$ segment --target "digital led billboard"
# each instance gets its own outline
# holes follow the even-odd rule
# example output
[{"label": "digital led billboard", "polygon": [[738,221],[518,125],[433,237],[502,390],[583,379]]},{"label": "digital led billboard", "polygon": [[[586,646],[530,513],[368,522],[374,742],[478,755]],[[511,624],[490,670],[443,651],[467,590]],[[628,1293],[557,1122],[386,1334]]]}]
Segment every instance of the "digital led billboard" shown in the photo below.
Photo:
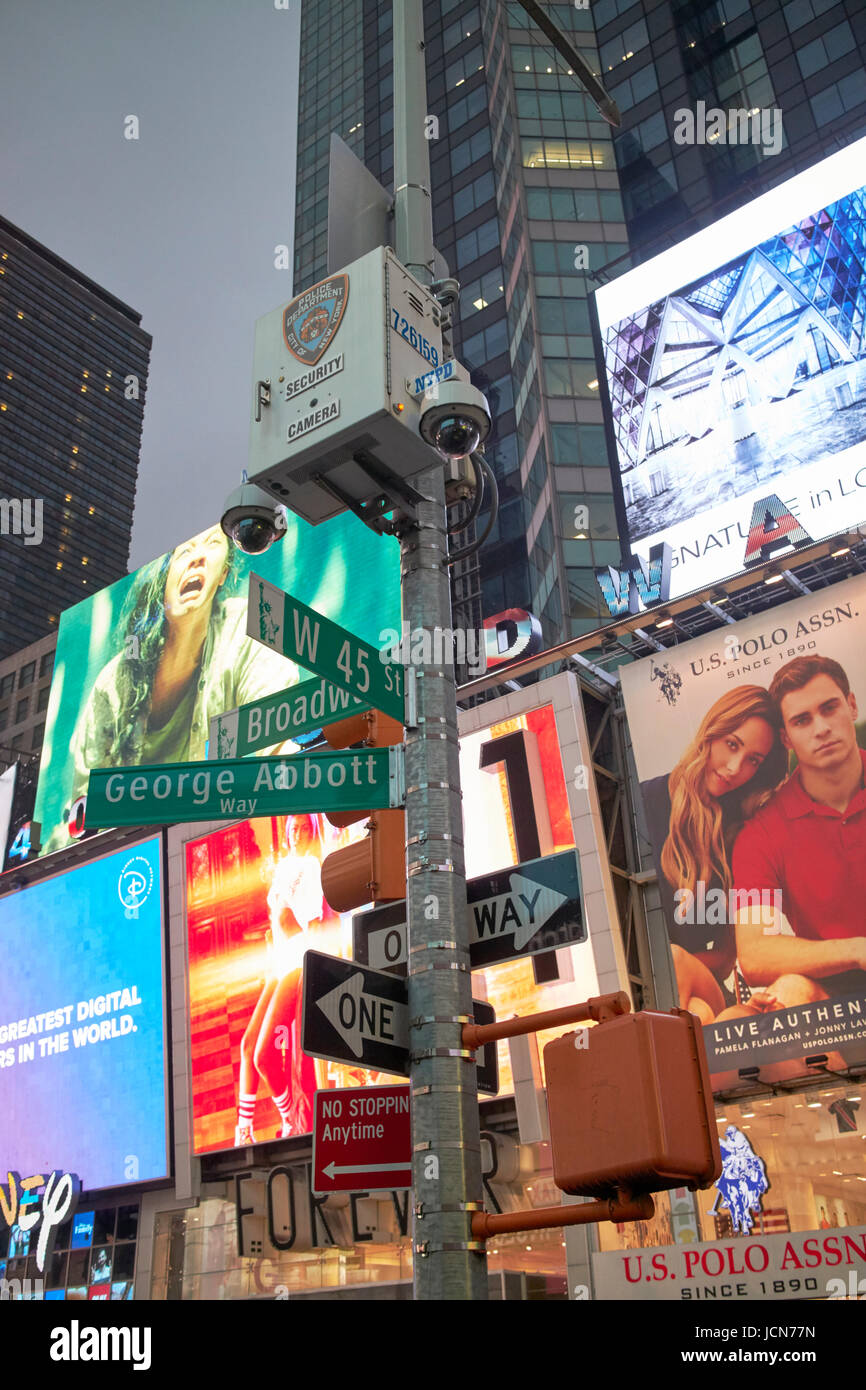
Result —
[{"label": "digital led billboard", "polygon": [[163,971],[163,925],[160,838],[155,837],[0,897],[0,1104],[3,1169],[26,1176],[61,1170],[78,1175],[85,1191],[160,1178],[167,1175]]},{"label": "digital led billboard", "polygon": [[[859,524],[866,514],[866,142],[860,140],[595,292],[604,370],[602,383],[615,449],[615,477],[625,573],[597,570],[597,578],[612,613],[628,611],[629,567],[645,603],[689,593]],[[671,546],[669,592],[663,580],[662,543]]]},{"label": "digital led billboard", "polygon": [[[300,1047],[303,956],[307,948],[346,958],[352,957],[352,914],[333,913],[321,894],[320,865],[326,853],[363,835],[363,825],[336,831],[321,815],[249,820],[185,843],[185,867],[193,1100],[193,1151],[199,1153],[311,1131],[316,1088],[376,1084],[394,1079],[382,1074],[304,1056]],[[461,738],[461,771],[468,877],[475,877],[575,846],[554,710],[543,705]],[[539,985],[531,958],[517,958],[473,972],[473,997],[486,998],[500,1017],[558,1007],[598,992],[591,944],[572,946],[573,960],[583,962],[580,980]],[[499,1046],[500,1093],[512,1090],[510,1057],[505,1043]],[[540,1044],[563,1029],[540,1035]]]},{"label": "digital led billboard", "polygon": [[806,1073],[805,1056],[823,1056],[832,1072],[866,1061],[866,659],[866,577],[859,577],[619,668],[648,829],[655,853],[661,901],[674,956],[680,1004],[701,1017],[714,1086],[735,1085],[740,1068],[758,1066],[763,1081],[783,1080]]},{"label": "digital led billboard", "polygon": [[295,664],[246,636],[247,582],[250,569],[377,647],[381,631],[400,624],[398,545],[393,538],[376,535],[348,513],[316,529],[289,515],[285,536],[265,554],[249,557],[235,548],[217,524],[61,615],[34,817],[40,825],[42,853],[61,848],[82,833],[90,769],[204,760],[211,718],[296,683],[300,674]]}]

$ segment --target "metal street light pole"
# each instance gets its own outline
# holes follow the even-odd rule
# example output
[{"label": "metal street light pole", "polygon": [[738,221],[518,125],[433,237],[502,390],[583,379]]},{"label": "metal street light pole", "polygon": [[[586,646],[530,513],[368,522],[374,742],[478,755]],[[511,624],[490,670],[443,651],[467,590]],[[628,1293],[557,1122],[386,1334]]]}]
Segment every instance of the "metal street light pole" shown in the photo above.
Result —
[{"label": "metal street light pole", "polygon": [[[480,1130],[475,1065],[460,1035],[472,1012],[454,667],[450,653],[441,665],[416,665],[417,719],[406,735],[407,914],[409,950],[408,992],[410,1029],[414,1203],[414,1281],[416,1299],[487,1299],[486,1246],[471,1237],[471,1213],[481,1208]],[[426,90],[422,0],[393,0],[394,85],[394,156],[396,253],[417,280],[429,285],[433,278],[433,240],[428,141],[425,134]],[[414,483],[425,500],[416,507],[415,520],[401,535],[402,611],[412,630],[451,629],[451,613],[443,465],[434,466]]]}]

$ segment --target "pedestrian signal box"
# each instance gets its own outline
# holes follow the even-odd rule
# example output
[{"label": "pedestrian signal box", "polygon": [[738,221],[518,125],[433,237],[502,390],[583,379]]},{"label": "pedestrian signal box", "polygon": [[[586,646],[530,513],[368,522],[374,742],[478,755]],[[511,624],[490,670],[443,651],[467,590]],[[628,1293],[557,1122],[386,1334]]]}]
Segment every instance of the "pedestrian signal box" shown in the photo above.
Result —
[{"label": "pedestrian signal box", "polygon": [[558,1038],[544,1048],[554,1180],[560,1189],[568,1194],[607,1197],[622,1189],[635,1193],[649,1193],[682,1186],[706,1189],[722,1171],[708,1068],[698,1020],[684,1009],[664,1013],[647,1011],[626,1014]]},{"label": "pedestrian signal box", "polygon": [[[367,834],[365,839],[331,852],[322,863],[321,874],[322,891],[327,902],[335,911],[346,912],[371,902],[380,903],[398,900],[406,896],[405,837],[405,811],[400,809],[328,813],[327,818],[334,826],[343,827],[367,818]],[[402,743],[404,731],[401,723],[377,710],[371,710],[330,725],[322,731],[330,746],[337,749],[363,744],[367,748],[379,748]]]}]

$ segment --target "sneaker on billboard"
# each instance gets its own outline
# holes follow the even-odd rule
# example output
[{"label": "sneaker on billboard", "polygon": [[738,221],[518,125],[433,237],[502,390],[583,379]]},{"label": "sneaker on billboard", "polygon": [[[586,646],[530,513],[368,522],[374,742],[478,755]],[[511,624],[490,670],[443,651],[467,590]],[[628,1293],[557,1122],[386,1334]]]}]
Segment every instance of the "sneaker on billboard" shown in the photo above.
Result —
[{"label": "sneaker on billboard", "polygon": [[239,1147],[253,1144],[256,1142],[254,1132],[252,1126],[237,1125],[235,1131],[235,1147]]}]

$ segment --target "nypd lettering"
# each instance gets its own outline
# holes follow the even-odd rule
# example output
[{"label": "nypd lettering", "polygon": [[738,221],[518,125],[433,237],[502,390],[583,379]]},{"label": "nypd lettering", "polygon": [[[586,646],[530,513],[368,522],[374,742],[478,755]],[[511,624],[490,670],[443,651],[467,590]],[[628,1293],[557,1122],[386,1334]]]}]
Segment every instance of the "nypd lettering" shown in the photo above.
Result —
[{"label": "nypd lettering", "polygon": [[416,377],[414,381],[414,394],[421,394],[431,389],[440,382],[450,379],[454,372],[454,360],[450,360],[421,377]]},{"label": "nypd lettering", "polygon": [[291,442],[339,416],[340,410],[340,400],[338,398],[314,410],[310,410],[303,416],[297,420],[289,423],[287,429],[287,441]]},{"label": "nypd lettering", "polygon": [[289,401],[306,391],[321,384],[343,370],[344,364],[344,355],[340,354],[285,384],[285,399]]}]

